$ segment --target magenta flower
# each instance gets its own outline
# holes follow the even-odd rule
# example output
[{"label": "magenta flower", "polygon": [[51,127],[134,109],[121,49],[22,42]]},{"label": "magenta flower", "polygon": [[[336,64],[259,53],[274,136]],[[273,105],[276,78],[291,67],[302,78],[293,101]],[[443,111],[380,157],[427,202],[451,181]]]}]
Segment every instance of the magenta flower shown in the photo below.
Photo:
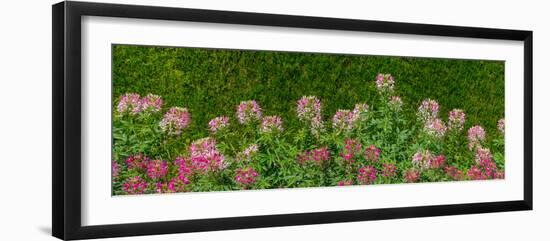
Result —
[{"label": "magenta flower", "polygon": [[459,109],[454,109],[448,113],[448,127],[450,128],[448,129],[461,131],[463,129],[465,121],[465,114],[463,110]]},{"label": "magenta flower", "polygon": [[240,185],[244,187],[243,188],[247,189],[248,188],[256,182],[256,178],[258,174],[253,168],[249,167],[244,167],[246,168],[238,168],[235,172],[235,182]]},{"label": "magenta flower", "polygon": [[497,126],[498,130],[504,135],[505,131],[505,119],[500,119],[499,121],[498,119]]},{"label": "magenta flower", "polygon": [[376,77],[376,86],[378,90],[379,93],[389,93],[393,91],[395,82],[394,79],[394,77],[390,74],[385,74],[379,73]]},{"label": "magenta flower", "polygon": [[347,139],[345,142],[344,150],[343,151],[340,155],[344,160],[346,164],[350,164],[355,162],[355,156],[359,154],[361,151],[361,144],[357,141],[353,139]]},{"label": "magenta flower", "polygon": [[166,176],[168,170],[168,166],[166,161],[160,160],[153,160],[149,162],[148,162],[146,171],[148,176],[152,179],[158,179],[162,178]]},{"label": "magenta flower", "polygon": [[262,110],[255,100],[252,100],[248,101],[243,101],[238,105],[237,110],[237,117],[239,121],[241,124],[245,124],[249,123],[253,121],[258,121],[262,119]]},{"label": "magenta flower", "polygon": [[487,148],[478,147],[476,150],[475,159],[476,163],[480,164],[482,160],[487,160],[492,161],[493,159],[493,157],[490,150]]},{"label": "magenta flower", "polygon": [[380,155],[381,151],[380,149],[373,145],[371,145],[367,147],[365,151],[365,156],[367,161],[371,161],[375,162],[379,160]]},{"label": "magenta flower", "polygon": [[299,120],[310,123],[313,126],[318,126],[321,121],[322,116],[321,115],[321,102],[317,97],[313,96],[303,96],[297,103],[297,115]]},{"label": "magenta flower", "polygon": [[404,176],[405,182],[410,183],[414,183],[419,181],[420,176],[420,172],[414,169],[408,169],[404,174]]},{"label": "magenta flower", "polygon": [[445,134],[447,129],[444,122],[440,119],[437,118],[426,121],[424,127],[424,131],[429,135],[438,138],[442,138]]},{"label": "magenta flower", "polygon": [[469,145],[468,145],[471,151],[472,150],[475,148],[480,147],[482,142],[485,141],[485,131],[481,126],[477,125],[472,127],[468,130],[468,135]]},{"label": "magenta flower", "polygon": [[119,102],[117,106],[117,109],[118,113],[122,115],[127,113],[131,115],[135,115],[141,112],[141,102],[140,95],[135,93],[126,93],[119,98]]},{"label": "magenta flower", "polygon": [[215,119],[210,120],[208,124],[209,126],[210,131],[215,134],[215,133],[228,127],[229,125],[229,117],[225,116],[220,116],[218,117],[213,118]]},{"label": "magenta flower", "polygon": [[412,158],[412,163],[414,167],[422,169],[427,169],[431,167],[432,159],[433,157],[429,150],[425,150],[423,151],[419,151],[414,154]]},{"label": "magenta flower", "polygon": [[122,185],[123,191],[127,194],[143,194],[147,188],[147,183],[145,180],[138,176],[128,178]]},{"label": "magenta flower", "polygon": [[267,116],[262,119],[262,122],[260,130],[263,133],[279,133],[283,131],[282,120],[279,116]]},{"label": "magenta flower", "polygon": [[176,107],[172,107],[165,114],[159,125],[163,131],[169,135],[177,136],[181,134],[184,128],[188,127],[191,118],[189,113],[186,108]]},{"label": "magenta flower", "polygon": [[148,94],[147,96],[143,97],[140,101],[140,108],[142,112],[158,112],[161,110],[163,102],[162,98],[160,96],[152,94]]},{"label": "magenta flower", "polygon": [[343,110],[341,109],[337,111],[333,117],[333,128],[339,131],[349,131],[353,129],[353,125],[356,118],[354,114],[349,110]]},{"label": "magenta flower", "polygon": [[487,159],[482,159],[478,164],[471,167],[467,174],[470,179],[475,180],[482,180],[495,179],[500,177],[503,173],[502,174],[498,171],[495,163],[491,160]]},{"label": "magenta flower", "polygon": [[400,111],[402,107],[403,103],[402,99],[398,96],[391,96],[389,101],[389,105],[392,110],[396,111]]},{"label": "magenta flower", "polygon": [[445,161],[446,159],[444,155],[440,155],[433,157],[431,161],[431,168],[435,169],[443,167],[445,165]]},{"label": "magenta flower", "polygon": [[397,175],[397,168],[395,164],[388,163],[384,163],[383,166],[382,172],[382,176],[391,178]]},{"label": "magenta flower", "polygon": [[418,109],[417,114],[418,118],[423,122],[425,123],[429,121],[437,118],[437,116],[439,109],[439,104],[434,100],[428,99],[424,99]]},{"label": "magenta flower", "polygon": [[339,181],[337,185],[340,186],[348,186],[353,185],[353,181],[351,180],[341,180],[343,181]]},{"label": "magenta flower", "polygon": [[226,167],[225,156],[217,150],[216,145],[216,141],[211,138],[204,138],[196,141],[192,143],[190,147],[191,157],[190,159],[193,170],[202,171],[202,172],[222,170]]},{"label": "magenta flower", "polygon": [[444,169],[445,173],[454,180],[457,181],[462,180],[464,179],[464,175],[462,171],[458,170],[456,167],[452,166],[446,166]]},{"label": "magenta flower", "polygon": [[310,151],[305,151],[299,154],[298,153],[297,159],[300,164],[303,165],[307,162],[312,162],[319,166],[321,166],[327,161],[330,159],[330,153],[327,148],[328,147],[323,147],[315,149],[314,149]]},{"label": "magenta flower", "polygon": [[358,172],[358,176],[357,178],[359,183],[364,184],[372,184],[376,181],[377,177],[377,169],[372,166],[365,166],[367,167],[363,167],[359,168]]},{"label": "magenta flower", "polygon": [[131,155],[127,158],[125,162],[129,170],[136,169],[146,169],[147,167],[147,165],[150,160],[148,157],[141,153],[140,153],[136,155]]}]

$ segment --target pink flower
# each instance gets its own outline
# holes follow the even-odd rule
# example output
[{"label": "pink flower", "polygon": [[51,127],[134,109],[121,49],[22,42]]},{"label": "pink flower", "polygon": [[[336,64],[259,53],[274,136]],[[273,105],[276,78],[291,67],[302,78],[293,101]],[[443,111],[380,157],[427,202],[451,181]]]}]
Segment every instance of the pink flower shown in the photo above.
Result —
[{"label": "pink flower", "polygon": [[492,161],[493,159],[493,157],[490,150],[487,148],[478,147],[476,150],[475,159],[476,163],[478,163],[478,164],[483,160],[487,160]]},{"label": "pink flower", "polygon": [[307,162],[311,161],[315,163],[317,165],[321,166],[327,161],[330,159],[330,153],[326,147],[322,147],[320,148],[314,149],[310,151],[305,151],[299,154],[298,153],[297,159],[300,164],[303,165]]},{"label": "pink flower", "polygon": [[163,102],[162,98],[160,96],[152,94],[148,94],[147,96],[143,97],[140,101],[140,105],[141,111],[148,112],[158,112],[161,110]]},{"label": "pink flower", "polygon": [[130,155],[125,161],[127,166],[129,170],[136,169],[146,169],[147,165],[150,160],[148,157],[141,153],[140,153],[136,155]]},{"label": "pink flower", "polygon": [[126,93],[119,98],[119,102],[117,106],[117,110],[119,114],[124,114],[129,113],[127,114],[135,115],[141,112],[141,104],[140,95],[135,93]]},{"label": "pink flower", "polygon": [[462,171],[458,170],[456,167],[452,166],[446,166],[444,169],[445,173],[454,180],[457,181],[462,180],[464,179],[464,175]]},{"label": "pink flower", "polygon": [[147,188],[147,183],[145,180],[138,176],[128,178],[123,184],[122,187],[124,192],[128,194],[143,194]]},{"label": "pink flower", "polygon": [[359,183],[364,184],[372,184],[376,181],[377,177],[377,170],[372,166],[365,166],[367,167],[363,167],[359,168],[358,172],[358,176],[357,178]]},{"label": "pink flower", "polygon": [[119,167],[118,163],[114,160],[112,160],[112,168],[111,172],[112,176],[113,179],[118,177]]},{"label": "pink flower", "polygon": [[251,100],[249,101],[243,101],[238,105],[237,110],[237,117],[240,123],[242,124],[246,124],[251,122],[252,121],[257,121],[261,120],[262,116],[262,110],[255,100]]},{"label": "pink flower", "polygon": [[355,120],[355,115],[349,110],[343,110],[341,109],[337,111],[333,117],[333,128],[339,131],[349,131],[353,129],[353,125]]},{"label": "pink flower", "polygon": [[446,159],[444,155],[440,155],[433,157],[431,161],[431,168],[435,169],[443,167],[445,165],[445,161]]},{"label": "pink flower", "polygon": [[420,172],[414,169],[408,169],[404,174],[404,176],[405,182],[410,183],[418,182],[420,177]]},{"label": "pink flower", "polygon": [[393,177],[397,175],[397,168],[395,164],[388,163],[384,163],[383,166],[382,175],[385,177]]},{"label": "pink flower", "polygon": [[414,166],[421,169],[427,169],[431,167],[432,159],[432,155],[429,150],[425,150],[423,151],[419,151],[413,155],[412,160],[413,166]]},{"label": "pink flower", "polygon": [[190,121],[190,114],[186,108],[176,107],[171,107],[169,111],[165,113],[164,117],[159,125],[163,131],[169,135],[173,135],[176,136],[181,134],[183,129],[189,125]]},{"label": "pink flower", "polygon": [[481,146],[481,142],[485,141],[485,131],[481,126],[477,125],[472,127],[468,130],[468,135],[469,145],[468,145],[471,150],[473,149]]},{"label": "pink flower", "polygon": [[314,122],[320,122],[322,117],[321,116],[321,103],[319,99],[317,97],[313,96],[303,96],[297,103],[297,115],[299,120],[312,123],[310,124],[314,126]]},{"label": "pink flower", "polygon": [[427,134],[437,138],[442,138],[445,134],[447,129],[444,123],[441,119],[437,118],[436,119],[432,119],[427,121],[424,126],[424,130]]},{"label": "pink flower", "polygon": [[220,130],[227,128],[229,125],[229,117],[225,116],[219,116],[221,117],[216,117],[213,119],[209,121],[209,128],[212,133],[215,133]]},{"label": "pink flower", "polygon": [[463,129],[465,121],[465,114],[463,110],[459,109],[454,109],[448,113],[448,125],[449,129],[461,131]]},{"label": "pink flower", "polygon": [[497,126],[498,130],[504,135],[505,131],[505,119],[500,119],[499,121],[498,119]]},{"label": "pink flower", "polygon": [[385,74],[379,73],[376,77],[376,86],[380,94],[381,93],[388,93],[393,91],[395,82],[394,79],[394,77],[390,74]]},{"label": "pink flower", "polygon": [[190,159],[193,170],[202,171],[215,171],[224,169],[226,166],[225,160],[225,156],[218,151],[216,147],[216,141],[211,138],[204,138],[196,141],[191,144],[190,149],[191,155]]},{"label": "pink flower", "polygon": [[379,160],[380,155],[381,151],[380,149],[373,145],[371,145],[367,147],[365,151],[365,156],[367,161],[371,161],[375,162]]},{"label": "pink flower", "polygon": [[439,104],[434,100],[428,99],[424,99],[418,109],[417,115],[420,120],[425,123],[429,121],[437,118],[437,116],[439,109]]},{"label": "pink flower", "polygon": [[478,164],[471,167],[467,174],[470,179],[475,180],[481,180],[494,179],[500,177],[500,175],[502,175],[497,169],[496,165],[492,160],[488,159],[482,159]]},{"label": "pink flower", "polygon": [[353,185],[353,181],[351,180],[343,180],[338,182],[338,186],[348,186]]},{"label": "pink flower", "polygon": [[246,159],[250,159],[254,154],[258,152],[259,148],[260,147],[256,144],[251,144],[243,151],[243,155],[244,155]]},{"label": "pink flower", "polygon": [[262,119],[262,122],[260,130],[260,131],[264,133],[279,133],[283,131],[282,120],[279,116],[267,116]]},{"label": "pink flower", "polygon": [[238,168],[235,172],[235,179],[236,183],[244,187],[245,189],[250,187],[250,186],[256,182],[256,178],[258,174],[253,168],[249,167],[244,167],[246,168]]},{"label": "pink flower", "polygon": [[358,141],[351,139],[347,139],[345,142],[344,150],[343,151],[340,155],[344,160],[346,164],[350,164],[355,162],[355,156],[361,152],[361,145]]},{"label": "pink flower", "polygon": [[166,161],[158,160],[153,160],[147,163],[147,175],[152,179],[158,179],[162,178],[166,176],[168,170],[168,166]]}]

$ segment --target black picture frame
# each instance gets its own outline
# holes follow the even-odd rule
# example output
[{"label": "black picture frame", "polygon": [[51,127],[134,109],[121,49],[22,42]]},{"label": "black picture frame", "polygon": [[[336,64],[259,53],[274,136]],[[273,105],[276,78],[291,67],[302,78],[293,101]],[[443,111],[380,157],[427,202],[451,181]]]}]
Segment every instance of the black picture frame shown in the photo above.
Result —
[{"label": "black picture frame", "polygon": [[[526,210],[532,210],[533,199],[532,178],[532,152],[533,84],[532,77],[533,31],[512,30],[436,25],[314,17],[206,10],[81,2],[61,2],[52,6],[53,39],[52,44],[53,79],[52,161],[53,187],[52,202],[52,235],[61,239],[81,239],[191,232],[313,224],[436,216]],[[81,16],[95,16],[183,21],[305,28],[335,30],[364,31],[369,32],[474,38],[523,41],[524,45],[524,188],[523,199],[498,202],[472,203],[430,206],[325,212],[204,219],[90,226],[82,226],[81,221],[81,125],[81,20]]]}]

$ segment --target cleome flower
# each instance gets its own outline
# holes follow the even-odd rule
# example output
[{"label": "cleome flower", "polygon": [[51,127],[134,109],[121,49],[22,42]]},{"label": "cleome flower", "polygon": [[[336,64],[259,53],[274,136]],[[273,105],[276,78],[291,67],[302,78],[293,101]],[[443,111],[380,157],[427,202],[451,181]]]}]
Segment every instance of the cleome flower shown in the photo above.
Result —
[{"label": "cleome flower", "polygon": [[384,163],[383,166],[382,172],[382,176],[387,177],[393,177],[397,175],[397,166],[394,164],[388,163]]},{"label": "cleome flower", "polygon": [[358,173],[358,175],[357,179],[359,183],[364,184],[372,184],[376,181],[377,177],[377,169],[372,166],[365,166],[367,167],[363,167],[359,168]]},{"label": "cleome flower", "polygon": [[448,113],[448,128],[451,130],[456,130],[460,131],[463,129],[465,121],[465,114],[463,110],[459,109],[454,109]]},{"label": "cleome flower", "polygon": [[503,136],[505,133],[505,119],[499,119],[497,123],[497,127],[498,129],[501,133]]},{"label": "cleome flower", "polygon": [[388,103],[389,103],[390,108],[395,111],[400,111],[402,109],[403,103],[402,99],[398,96],[391,96]]},{"label": "cleome flower", "polygon": [[337,111],[333,117],[333,128],[339,131],[349,131],[353,129],[353,125],[355,120],[355,116],[352,111],[341,109]]},{"label": "cleome flower", "polygon": [[357,103],[352,111],[353,117],[353,122],[360,121],[364,121],[367,119],[367,115],[369,108],[368,104],[364,103]]},{"label": "cleome flower", "polygon": [[424,123],[437,118],[438,113],[439,109],[439,105],[436,100],[428,99],[424,99],[418,109],[417,114],[418,118]]},{"label": "cleome flower", "polygon": [[343,152],[339,155],[343,158],[345,164],[351,164],[355,162],[355,158],[361,151],[361,143],[353,139],[347,139],[346,141],[345,139],[345,144]]},{"label": "cleome flower", "polygon": [[381,151],[380,149],[373,145],[369,145],[371,146],[366,147],[365,153],[365,157],[367,161],[370,161],[375,162],[379,160]]},{"label": "cleome flower", "polygon": [[126,166],[127,166],[129,170],[136,169],[146,169],[148,164],[150,160],[150,158],[141,153],[140,153],[136,155],[131,155],[125,160]]},{"label": "cleome flower", "polygon": [[135,93],[127,93],[121,96],[120,96],[117,108],[118,113],[122,115],[126,114],[135,115],[141,112],[141,102],[140,95]]},{"label": "cleome flower", "polygon": [[410,183],[414,183],[419,181],[420,177],[420,172],[417,170],[413,169],[409,169],[403,174],[404,180],[405,182]]},{"label": "cleome flower", "polygon": [[433,119],[429,120],[424,124],[424,131],[429,135],[438,138],[442,138],[445,134],[447,130],[447,128],[442,120],[438,118]]},{"label": "cleome flower", "polygon": [[140,101],[140,111],[147,113],[155,112],[159,112],[161,110],[163,102],[162,98],[160,96],[152,94],[148,94],[147,96],[143,97]]},{"label": "cleome flower", "polygon": [[246,189],[247,188],[248,188],[256,182],[256,177],[257,179],[258,173],[251,167],[247,167],[243,168],[240,168],[236,169],[235,174],[235,182],[239,185]]},{"label": "cleome flower", "polygon": [[472,150],[477,148],[480,147],[482,142],[485,141],[485,135],[486,137],[485,131],[481,126],[477,125],[472,127],[468,130],[468,138],[469,142],[468,147]]},{"label": "cleome flower", "polygon": [[180,135],[185,128],[189,125],[191,118],[189,113],[186,108],[178,107],[171,107],[168,112],[166,112],[164,116],[159,125],[163,132],[169,135],[176,136]]},{"label": "cleome flower", "polygon": [[229,125],[229,117],[225,116],[220,116],[218,117],[213,118],[215,119],[210,120],[208,124],[209,126],[209,130],[213,133],[215,134],[216,133],[220,130],[226,129]]},{"label": "cleome flower", "polygon": [[250,100],[248,101],[242,101],[237,107],[237,117],[240,123],[243,124],[247,124],[253,121],[260,121],[262,118],[262,110],[261,108],[255,100]]},{"label": "cleome flower", "polygon": [[215,139],[211,138],[203,138],[196,141],[191,144],[190,149],[191,154],[190,161],[192,169],[201,172],[205,172],[222,170],[226,167],[225,156],[217,150],[216,145]]},{"label": "cleome flower", "polygon": [[412,163],[414,167],[422,169],[429,169],[431,166],[433,156],[429,150],[425,150],[423,151],[419,151],[414,154],[412,158]]},{"label": "cleome flower", "polygon": [[330,153],[327,147],[320,147],[322,148],[318,148],[308,151],[307,150],[297,155],[297,160],[299,164],[304,165],[308,162],[312,162],[316,165],[321,166],[327,161],[330,159]]},{"label": "cleome flower", "polygon": [[376,77],[376,86],[379,93],[390,93],[393,91],[395,82],[394,79],[394,77],[390,74],[385,74],[379,73]]},{"label": "cleome flower", "polygon": [[278,116],[267,116],[262,119],[260,130],[263,133],[271,134],[275,133],[279,133],[283,131],[282,119]]},{"label": "cleome flower", "polygon": [[160,160],[153,160],[149,162],[148,162],[146,172],[150,179],[159,179],[165,177],[168,171],[168,166],[166,161]]},{"label": "cleome flower", "polygon": [[122,190],[127,194],[143,194],[147,188],[148,186],[147,182],[139,176],[129,177],[122,185]]}]

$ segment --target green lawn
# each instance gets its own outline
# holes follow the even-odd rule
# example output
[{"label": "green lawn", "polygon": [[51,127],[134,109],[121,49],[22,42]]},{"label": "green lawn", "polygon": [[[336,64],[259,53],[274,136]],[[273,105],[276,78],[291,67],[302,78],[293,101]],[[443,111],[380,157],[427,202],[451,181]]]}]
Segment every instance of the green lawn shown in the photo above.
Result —
[{"label": "green lawn", "polygon": [[279,115],[283,118],[285,129],[292,129],[298,125],[295,110],[297,100],[304,95],[316,95],[322,100],[324,120],[329,120],[337,109],[352,109],[356,102],[366,102],[376,109],[377,95],[374,80],[377,73],[391,73],[396,79],[396,94],[403,98],[406,115],[412,118],[422,99],[429,98],[437,100],[440,105],[440,116],[446,121],[448,111],[454,108],[464,109],[467,115],[465,128],[480,123],[486,130],[490,139],[497,134],[496,121],[504,116],[504,61],[492,61],[349,55],[261,51],[218,50],[208,49],[152,47],[115,45],[113,49],[113,107],[116,103],[119,95],[128,92],[135,92],[142,95],[149,93],[158,94],[165,100],[164,109],[174,106],[188,107],[192,115],[192,124],[186,132],[193,138],[208,136],[207,122],[215,116],[226,115],[234,119],[236,106],[240,101],[254,99],[262,106],[265,115]]}]

